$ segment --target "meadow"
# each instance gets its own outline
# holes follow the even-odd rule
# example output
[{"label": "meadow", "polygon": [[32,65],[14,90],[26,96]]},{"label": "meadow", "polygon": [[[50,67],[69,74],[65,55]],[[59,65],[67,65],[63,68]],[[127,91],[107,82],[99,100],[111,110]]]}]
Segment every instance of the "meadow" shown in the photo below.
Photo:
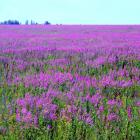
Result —
[{"label": "meadow", "polygon": [[140,140],[140,26],[103,26],[81,25],[77,26],[67,25],[51,25],[47,26],[43,25],[31,25],[9,26],[1,25],[0,28],[0,140]]}]

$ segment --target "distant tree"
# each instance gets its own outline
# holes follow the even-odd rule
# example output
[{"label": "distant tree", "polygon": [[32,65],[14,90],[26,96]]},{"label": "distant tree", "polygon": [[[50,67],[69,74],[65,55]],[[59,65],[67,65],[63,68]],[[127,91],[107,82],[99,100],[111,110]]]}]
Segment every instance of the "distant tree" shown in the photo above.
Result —
[{"label": "distant tree", "polygon": [[31,21],[31,25],[37,25],[38,23],[32,20]]},{"label": "distant tree", "polygon": [[12,23],[18,25],[20,24],[20,22],[16,20]]},{"label": "distant tree", "polygon": [[[1,25],[20,25],[21,23],[17,20],[5,20],[7,21],[0,22]],[[30,25],[28,24],[33,25],[37,25],[38,23],[32,20],[31,21],[27,20],[25,21],[25,25]],[[45,25],[50,25],[51,23],[49,21],[45,21],[44,24]]]},{"label": "distant tree", "polygon": [[29,23],[29,21],[27,19],[25,22],[25,25],[28,25]]},{"label": "distant tree", "polygon": [[30,23],[32,26],[33,22],[32,19]]},{"label": "distant tree", "polygon": [[47,21],[45,21],[44,25],[50,25],[51,23]]},{"label": "distant tree", "polygon": [[31,25],[35,25],[36,24],[32,19],[31,21]]},{"label": "distant tree", "polygon": [[16,20],[6,20],[8,21],[1,22],[1,24],[6,25],[20,25],[20,22]]}]

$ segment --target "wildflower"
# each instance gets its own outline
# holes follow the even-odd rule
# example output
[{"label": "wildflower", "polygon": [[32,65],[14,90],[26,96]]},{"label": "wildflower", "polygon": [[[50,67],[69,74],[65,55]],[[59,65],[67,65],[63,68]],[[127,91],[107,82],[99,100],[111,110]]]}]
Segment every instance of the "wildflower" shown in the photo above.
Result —
[{"label": "wildflower", "polygon": [[96,106],[98,105],[96,104],[100,104],[99,103],[102,98],[103,97],[99,94],[101,93],[97,93],[91,97],[90,102]]},{"label": "wildflower", "polygon": [[50,125],[48,125],[47,128],[49,130],[53,127]]},{"label": "wildflower", "polygon": [[111,113],[107,116],[107,120],[110,121],[117,121],[118,120],[118,116],[114,113]]},{"label": "wildflower", "polygon": [[137,101],[136,104],[136,106],[140,107],[140,101]]},{"label": "wildflower", "polygon": [[28,111],[27,110],[26,108],[22,108],[21,113],[25,115],[26,115]]},{"label": "wildflower", "polygon": [[104,110],[104,106],[102,104],[98,109],[97,111],[97,115],[100,115]]},{"label": "wildflower", "polygon": [[16,121],[19,122],[21,121],[21,118],[20,113],[16,113]]},{"label": "wildflower", "polygon": [[57,118],[56,114],[54,113],[50,113],[49,118],[52,120],[56,120]]},{"label": "wildflower", "polygon": [[16,103],[17,103],[18,106],[22,107],[26,106],[26,101],[23,99],[17,99]]},{"label": "wildflower", "polygon": [[38,123],[38,118],[35,114],[33,121],[34,119],[34,124],[37,125]]},{"label": "wildflower", "polygon": [[23,122],[27,123],[31,123],[33,118],[32,119],[32,115],[31,112],[27,112],[27,114],[23,116],[23,119],[22,117]]},{"label": "wildflower", "polygon": [[114,100],[108,100],[107,104],[111,107],[116,106],[121,106],[121,102],[113,99]]},{"label": "wildflower", "polygon": [[127,110],[127,114],[129,119],[133,118],[132,117],[131,107],[128,107]]}]

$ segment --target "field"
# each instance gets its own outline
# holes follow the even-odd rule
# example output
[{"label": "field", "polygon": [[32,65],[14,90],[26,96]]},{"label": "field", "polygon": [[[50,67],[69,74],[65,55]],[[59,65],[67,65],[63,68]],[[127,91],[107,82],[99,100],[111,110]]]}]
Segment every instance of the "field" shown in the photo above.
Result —
[{"label": "field", "polygon": [[33,25],[7,26],[1,25],[0,28],[0,140],[140,140],[140,26],[103,26],[81,25],[77,26],[59,25],[52,25],[48,26],[38,25]]}]

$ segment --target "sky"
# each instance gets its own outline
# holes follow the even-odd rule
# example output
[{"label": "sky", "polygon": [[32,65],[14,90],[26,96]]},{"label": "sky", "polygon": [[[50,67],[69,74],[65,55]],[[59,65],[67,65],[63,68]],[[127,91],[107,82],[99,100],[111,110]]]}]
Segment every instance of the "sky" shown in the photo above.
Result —
[{"label": "sky", "polygon": [[16,19],[22,22],[24,24],[26,19],[35,21],[39,23],[43,23],[44,21],[48,21],[52,23],[53,24],[140,24],[140,0],[0,0],[0,21],[2,21],[10,19]]}]

